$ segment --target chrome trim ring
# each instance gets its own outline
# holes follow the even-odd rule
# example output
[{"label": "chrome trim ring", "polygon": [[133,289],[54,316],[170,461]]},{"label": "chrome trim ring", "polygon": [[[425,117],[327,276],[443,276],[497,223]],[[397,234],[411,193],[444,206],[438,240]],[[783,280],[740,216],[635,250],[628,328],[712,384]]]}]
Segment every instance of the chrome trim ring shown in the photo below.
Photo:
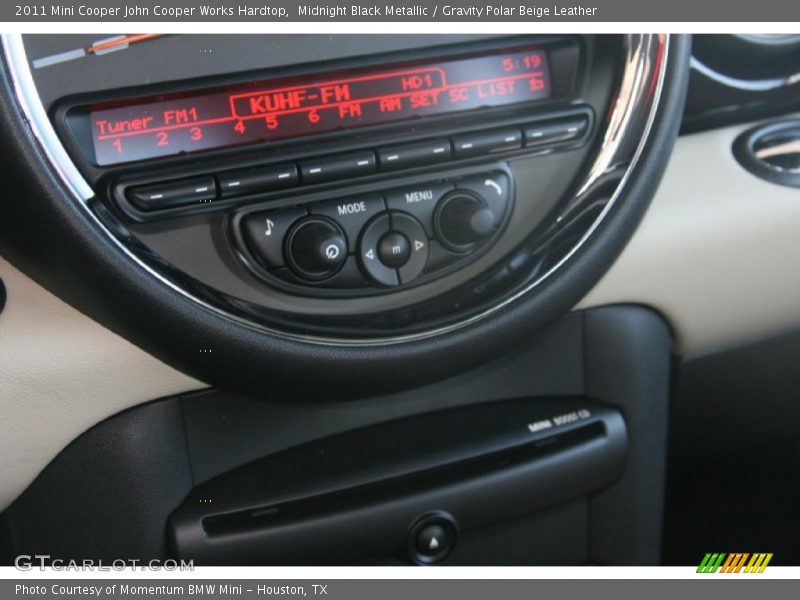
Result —
[{"label": "chrome trim ring", "polygon": [[729,88],[735,89],[747,92],[764,92],[776,90],[792,86],[800,82],[800,72],[778,78],[764,79],[743,79],[730,76],[713,69],[695,57],[691,57],[690,67],[697,72],[714,81]]},{"label": "chrome trim ring", "polygon": [[[38,97],[21,34],[8,33],[1,35],[5,57],[18,103],[38,144],[71,197],[99,228],[135,265],[177,293],[216,315],[258,331],[289,340],[331,346],[385,346],[435,337],[463,328],[492,316],[532,292],[561,269],[588,241],[616,204],[643,152],[659,106],[668,60],[669,36],[664,34],[632,34],[624,36],[624,52],[620,86],[600,150],[579,190],[543,235],[548,239],[556,239],[573,221],[573,217],[599,207],[599,212],[571,247],[540,274],[536,275],[522,287],[480,312],[446,325],[408,334],[379,337],[353,338],[305,334],[282,330],[256,321],[244,311],[235,311],[235,305],[219,307],[211,294],[205,298],[181,283],[165,268],[162,272],[152,265],[153,257],[146,254],[146,250],[104,223],[92,207],[93,191],[74,165],[60,141]],[[594,193],[600,186],[606,190],[600,200]],[[613,192],[608,192],[608,181],[613,185]]]},{"label": "chrome trim ring", "polygon": [[83,204],[95,194],[68,155],[42,105],[31,73],[21,34],[15,33],[3,33],[2,44],[18,103],[41,149],[72,196]]}]

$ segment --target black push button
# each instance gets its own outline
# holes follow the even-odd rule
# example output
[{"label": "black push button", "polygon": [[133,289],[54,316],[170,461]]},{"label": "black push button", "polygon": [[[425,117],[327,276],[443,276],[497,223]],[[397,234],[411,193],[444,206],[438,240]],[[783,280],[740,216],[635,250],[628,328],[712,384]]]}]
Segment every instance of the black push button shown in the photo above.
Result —
[{"label": "black push button", "polygon": [[420,518],[410,529],[407,541],[407,547],[411,560],[418,564],[429,565],[439,563],[446,559],[455,547],[457,539],[457,526],[452,516],[443,512],[435,512]]},{"label": "black push button", "polygon": [[390,218],[388,214],[383,214],[374,220],[367,226],[362,235],[359,247],[359,258],[364,271],[372,281],[380,285],[389,287],[398,285],[399,281],[397,271],[381,262],[379,250],[380,241],[390,230]]},{"label": "black push button", "polygon": [[360,231],[369,220],[385,210],[385,205],[382,197],[378,195],[370,195],[362,197],[346,198],[334,201],[327,201],[315,204],[309,207],[309,213],[322,215],[334,220],[343,228],[351,248],[355,247]]},{"label": "black push button", "polygon": [[352,153],[307,160],[299,163],[303,183],[312,184],[373,173],[377,170],[375,156],[371,150],[356,153]]},{"label": "black push button", "polygon": [[581,138],[587,130],[589,122],[587,116],[583,115],[581,116],[571,117],[531,124],[524,127],[525,141],[526,147],[534,147],[565,142]]},{"label": "black push button", "polygon": [[378,159],[381,170],[395,170],[449,160],[453,156],[449,140],[445,139],[427,141],[426,142],[395,146],[378,149]]},{"label": "black push button", "polygon": [[298,276],[310,280],[321,280],[332,276],[342,267],[347,257],[348,251],[346,239],[340,227],[335,223],[327,219],[319,217],[309,217],[298,222],[288,234],[286,242],[286,256],[288,265]]},{"label": "black push button", "polygon": [[505,129],[477,132],[453,137],[454,154],[456,158],[462,158],[522,148],[522,134],[520,129],[516,128]]},{"label": "black push button", "polygon": [[431,556],[439,553],[443,547],[448,547],[450,544],[449,534],[445,528],[439,524],[433,523],[423,528],[417,535],[415,542],[416,550],[419,555]]},{"label": "black push button", "polygon": [[264,266],[268,268],[282,267],[285,263],[283,252],[283,242],[287,232],[295,222],[306,215],[306,211],[302,208],[294,207],[287,209],[257,212],[247,215],[242,222],[243,234],[248,246]]},{"label": "black push button", "polygon": [[389,210],[397,210],[409,213],[418,219],[422,224],[429,236],[433,235],[433,214],[438,201],[448,192],[453,189],[452,184],[444,183],[432,183],[393,190],[385,194],[386,203]]},{"label": "black push button", "polygon": [[408,238],[401,233],[395,231],[391,231],[383,235],[380,241],[378,247],[379,258],[384,265],[393,268],[399,268],[406,264],[411,254],[411,247]]},{"label": "black push button", "polygon": [[491,172],[484,175],[467,177],[457,182],[456,188],[470,190],[485,200],[495,217],[496,222],[500,222],[508,206],[510,195],[510,180],[506,174],[498,172]]},{"label": "black push button", "polygon": [[217,176],[220,193],[223,198],[240,195],[278,190],[294,186],[298,184],[298,174],[296,166],[290,162],[286,164],[265,166],[257,168],[223,173]]},{"label": "black push button", "polygon": [[424,229],[420,223],[408,214],[396,212],[391,212],[391,231],[400,233],[408,240],[410,253],[409,257],[404,264],[399,266],[398,273],[401,284],[408,283],[419,275],[423,270],[427,263],[429,250],[427,237]]},{"label": "black push button", "polygon": [[152,210],[172,208],[213,201],[216,196],[216,188],[214,180],[210,175],[178,181],[168,182],[132,188],[127,191],[128,197],[134,205],[143,210]]}]

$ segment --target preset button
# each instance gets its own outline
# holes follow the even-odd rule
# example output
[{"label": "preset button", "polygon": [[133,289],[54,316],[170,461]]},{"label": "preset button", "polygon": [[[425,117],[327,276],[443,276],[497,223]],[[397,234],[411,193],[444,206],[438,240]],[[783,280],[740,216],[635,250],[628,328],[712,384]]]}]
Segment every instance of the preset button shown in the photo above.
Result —
[{"label": "preset button", "polygon": [[216,197],[216,185],[214,180],[210,175],[182,180],[135,187],[128,190],[127,196],[136,207],[142,210],[169,209],[212,200]]},{"label": "preset button", "polygon": [[454,153],[457,158],[467,157],[522,148],[522,134],[519,128],[507,128],[497,130],[483,131],[457,136],[453,138]]},{"label": "preset button", "polygon": [[225,198],[236,195],[240,195],[277,190],[297,185],[298,181],[297,167],[292,162],[287,164],[263,166],[256,168],[223,173],[217,176],[221,196]]},{"label": "preset button", "polygon": [[302,181],[307,184],[311,184],[370,174],[377,170],[375,155],[371,150],[359,152],[306,160],[299,163]]},{"label": "preset button", "polygon": [[452,155],[451,145],[449,139],[439,139],[428,141],[394,146],[378,149],[378,159],[381,170],[395,170],[449,160]]}]

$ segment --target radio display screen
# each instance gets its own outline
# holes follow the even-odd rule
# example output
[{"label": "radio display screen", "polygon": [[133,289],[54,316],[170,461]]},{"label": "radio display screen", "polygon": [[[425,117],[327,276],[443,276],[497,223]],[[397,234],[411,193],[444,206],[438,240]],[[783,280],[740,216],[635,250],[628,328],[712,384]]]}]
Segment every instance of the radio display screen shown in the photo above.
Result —
[{"label": "radio display screen", "polygon": [[170,95],[139,103],[117,102],[112,105],[91,107],[89,118],[96,164],[103,166],[245,144],[285,140],[365,126],[398,122],[416,118],[548,99],[552,93],[551,78],[546,52],[540,49],[517,49],[450,60],[339,71],[335,76],[313,75],[287,80],[260,81],[221,89]]}]

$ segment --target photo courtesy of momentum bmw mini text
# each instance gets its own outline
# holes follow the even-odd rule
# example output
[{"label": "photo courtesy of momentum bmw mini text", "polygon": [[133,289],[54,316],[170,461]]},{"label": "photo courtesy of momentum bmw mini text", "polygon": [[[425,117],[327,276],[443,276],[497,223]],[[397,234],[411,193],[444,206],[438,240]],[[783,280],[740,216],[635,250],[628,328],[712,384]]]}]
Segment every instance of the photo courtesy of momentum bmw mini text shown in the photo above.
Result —
[{"label": "photo courtesy of momentum bmw mini text", "polygon": [[707,598],[784,600],[800,593],[800,19],[797,1],[667,3],[654,0],[379,2],[85,0],[0,4],[0,433],[0,598],[84,598],[358,600],[524,597]]}]

